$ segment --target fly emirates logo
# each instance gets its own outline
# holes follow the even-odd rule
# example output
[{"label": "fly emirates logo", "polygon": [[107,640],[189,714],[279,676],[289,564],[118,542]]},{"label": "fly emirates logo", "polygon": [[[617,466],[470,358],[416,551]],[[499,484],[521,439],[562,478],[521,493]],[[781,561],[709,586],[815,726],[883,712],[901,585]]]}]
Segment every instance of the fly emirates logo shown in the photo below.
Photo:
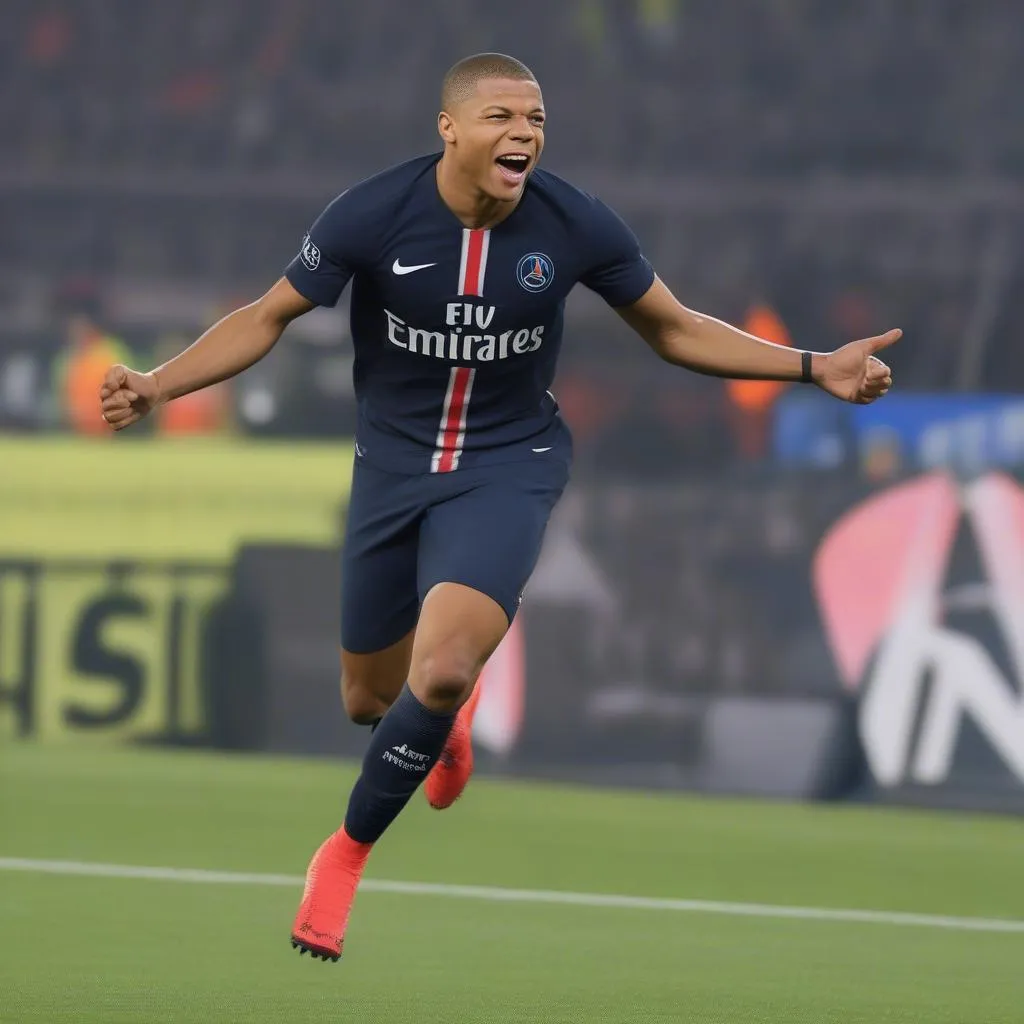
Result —
[{"label": "fly emirates logo", "polygon": [[410,325],[389,310],[384,310],[387,321],[387,333],[389,342],[399,348],[421,355],[463,362],[504,360],[511,356],[528,354],[537,350],[542,346],[544,326],[504,331],[499,334],[487,333],[496,313],[496,306],[482,306],[464,302],[449,302],[446,307],[446,332],[423,330]]}]

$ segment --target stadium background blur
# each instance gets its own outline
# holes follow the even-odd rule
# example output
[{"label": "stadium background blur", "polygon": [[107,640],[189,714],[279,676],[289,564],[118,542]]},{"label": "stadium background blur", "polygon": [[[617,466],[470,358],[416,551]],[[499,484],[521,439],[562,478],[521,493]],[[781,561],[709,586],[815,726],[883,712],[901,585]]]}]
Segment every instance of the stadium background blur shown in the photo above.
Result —
[{"label": "stadium background blur", "polygon": [[[253,835],[248,861],[219,845],[221,807],[200,821],[189,763],[214,795],[242,784],[219,760],[124,760],[123,741],[276,753],[358,756],[366,737],[342,723],[336,676],[336,547],[344,520],[354,412],[345,311],[315,311],[292,326],[270,357],[236,380],[174,405],[126,435],[107,436],[94,399],[98,376],[114,360],[149,369],[275,281],[324,203],[363,176],[432,148],[439,77],[461,55],[493,49],[519,56],[538,74],[550,118],[544,165],[607,200],[632,226],[657,270],[685,303],[781,342],[821,350],[898,325],[893,394],[868,410],[842,406],[807,389],[669,373],[593,295],[571,297],[557,395],[576,436],[576,470],[511,640],[487,676],[493,696],[478,734],[483,773],[657,788],[1009,810],[1024,809],[1024,597],[1024,305],[1024,120],[1020,115],[1024,6],[1012,0],[741,0],[520,0],[515,5],[437,2],[5,0],[0,17],[0,755],[9,820],[0,854],[162,864],[168,858],[123,825],[143,796],[123,789],[135,775],[173,802],[184,791],[181,864],[270,871],[302,868],[291,848]],[[463,808],[465,851],[508,828],[510,848],[416,876],[509,884],[1024,917],[1008,888],[1021,831],[979,831],[961,863],[949,861],[966,818],[788,819],[792,811],[682,802],[670,836],[653,817],[643,832],[689,867],[677,883],[654,861],[645,884],[611,869],[637,854],[580,858],[557,839],[558,822],[588,820],[596,838],[621,797],[529,796],[551,841],[532,874],[515,868],[517,790],[481,782],[494,809]],[[870,998],[907,1010],[899,1020],[1010,1021],[1024,994],[998,954],[971,969],[960,946],[944,960],[863,965],[861,947],[846,954],[877,982]],[[684,1019],[765,1021],[765,994],[794,980],[777,1020],[881,1020],[828,966],[806,991],[801,946],[787,964],[705,977],[709,1008],[728,991],[736,1012]],[[877,667],[884,639],[907,633],[898,593],[921,543],[936,609],[903,676]],[[13,989],[23,1019],[54,1019],[62,999],[26,966]],[[682,1019],[630,1007],[604,1018],[600,958],[583,967],[571,1011],[594,996],[590,1019]],[[647,996],[669,993],[669,973],[637,934]],[[208,977],[207,1019],[235,1019],[230,984],[260,988]],[[115,1012],[112,991],[133,991],[128,967],[120,988],[93,987],[97,1020],[164,1019]],[[170,939],[165,1019],[185,1020]],[[915,830],[936,874],[916,880],[903,827]],[[11,899],[24,938],[47,895]],[[742,818],[749,861],[719,861]],[[795,838],[814,832],[829,854],[804,863]],[[68,809],[78,828],[61,834],[39,807]],[[338,788],[333,765],[310,768],[323,795]],[[309,836],[322,833],[322,809],[307,796]],[[492,998],[501,975],[479,968],[482,998]],[[365,1020],[384,1012],[364,979]],[[82,928],[113,919],[108,908],[82,913]],[[578,1019],[522,1009],[512,1019]],[[909,1010],[934,981],[935,1006]],[[539,934],[524,925],[524,948],[536,952]],[[991,889],[970,888],[979,862]],[[684,940],[661,924],[664,950]],[[941,661],[949,640],[967,661]],[[408,1019],[433,1020],[428,999]]]},{"label": "stadium background blur", "polygon": [[[825,348],[882,324],[899,323],[912,341],[896,357],[901,389],[1021,390],[1024,370],[1015,338],[1022,268],[1013,253],[1024,163],[1024,130],[1014,102],[1023,46],[1019,5],[1008,2],[832,5],[801,0],[745,6],[739,27],[734,7],[709,0],[573,0],[558,5],[524,2],[502,12],[456,1],[402,10],[402,31],[390,35],[391,4],[187,2],[159,12],[127,1],[36,4],[11,0],[2,25],[3,283],[1,423],[26,430],[55,426],[59,410],[38,401],[51,378],[50,360],[68,340],[67,313],[89,311],[147,364],[274,280],[321,205],[349,183],[437,144],[433,121],[438,74],[454,54],[497,46],[525,55],[541,80],[552,119],[545,161],[552,169],[605,197],[632,224],[661,274],[694,306],[741,322],[756,303],[770,306],[800,343]],[[717,467],[741,454],[723,386],[670,374],[626,347],[616,321],[582,297],[575,305],[562,389],[572,393],[582,448],[608,473],[624,460],[590,451],[591,432],[630,433],[642,417],[662,440],[653,470],[659,477]],[[265,371],[278,398],[275,416],[233,399],[237,428],[286,435],[344,436],[352,427],[344,372],[318,374],[315,368],[343,351],[322,319],[296,328]]]}]

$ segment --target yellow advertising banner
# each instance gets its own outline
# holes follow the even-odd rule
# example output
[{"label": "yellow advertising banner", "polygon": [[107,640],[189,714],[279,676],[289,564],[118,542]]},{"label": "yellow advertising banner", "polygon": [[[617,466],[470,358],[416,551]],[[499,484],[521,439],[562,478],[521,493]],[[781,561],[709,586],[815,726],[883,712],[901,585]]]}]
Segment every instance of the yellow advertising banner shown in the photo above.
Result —
[{"label": "yellow advertising banner", "polygon": [[203,627],[211,606],[227,591],[227,567],[162,564],[128,566],[99,562],[65,563],[0,563],[0,738],[21,736],[52,740],[75,736],[122,740],[162,739],[186,742],[201,738],[207,726],[203,685]]},{"label": "yellow advertising banner", "polygon": [[202,637],[209,610],[227,592],[231,563],[240,545],[249,542],[292,542],[327,545],[338,542],[351,473],[351,444],[294,444],[201,439],[162,441],[109,439],[0,439],[0,741],[9,738],[196,741],[207,729],[204,695]]},{"label": "yellow advertising banner", "polygon": [[241,541],[268,539],[331,544],[339,537],[339,513],[347,500],[352,464],[352,444],[249,441],[241,439],[172,439],[126,438],[119,435],[106,438],[0,438],[0,557],[230,559]]}]

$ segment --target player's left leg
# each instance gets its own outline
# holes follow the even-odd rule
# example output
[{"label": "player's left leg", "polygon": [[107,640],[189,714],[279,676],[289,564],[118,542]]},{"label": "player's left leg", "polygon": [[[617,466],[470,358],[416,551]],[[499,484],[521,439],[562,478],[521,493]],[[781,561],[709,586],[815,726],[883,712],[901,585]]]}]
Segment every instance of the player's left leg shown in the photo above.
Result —
[{"label": "player's left leg", "polygon": [[416,632],[409,681],[372,734],[360,775],[351,794],[343,826],[323,843],[308,868],[306,886],[292,933],[292,944],[301,951],[335,961],[341,956],[345,929],[357,888],[372,847],[404,807],[440,755],[460,707],[470,693],[480,670],[503,636],[509,624],[504,610],[489,597],[460,584],[442,583],[431,589],[424,602]]},{"label": "player's left leg", "polygon": [[419,587],[424,596],[415,636],[409,680],[373,735],[341,829],[325,842],[310,865],[305,893],[291,938],[298,948],[334,961],[340,956],[345,928],[358,884],[372,847],[440,758],[460,708],[472,693],[478,674],[504,635],[517,608],[521,592],[537,558],[548,517],[566,482],[567,465],[553,460],[458,474],[458,479],[431,483],[437,494],[420,524]]},{"label": "player's left leg", "polygon": [[[509,625],[518,611],[523,589],[536,563],[550,515],[566,484],[568,471],[568,453],[557,452],[549,458],[489,467],[467,473],[467,485],[459,495],[429,509],[422,523],[419,556],[419,585],[422,593],[440,581],[458,582],[490,597],[503,609]],[[460,710],[441,756],[424,783],[424,793],[434,809],[448,809],[464,791],[473,771],[472,721],[482,690],[477,686]]]}]

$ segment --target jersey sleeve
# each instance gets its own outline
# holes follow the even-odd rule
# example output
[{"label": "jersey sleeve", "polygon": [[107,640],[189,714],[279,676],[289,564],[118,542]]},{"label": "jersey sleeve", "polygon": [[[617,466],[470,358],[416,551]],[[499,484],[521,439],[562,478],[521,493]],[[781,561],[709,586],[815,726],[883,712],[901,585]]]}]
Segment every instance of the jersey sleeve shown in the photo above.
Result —
[{"label": "jersey sleeve", "polygon": [[304,238],[299,252],[285,270],[285,277],[301,295],[317,305],[331,307],[335,306],[349,280],[366,258],[365,249],[367,244],[365,217],[357,196],[350,191],[335,198],[316,220]]},{"label": "jersey sleeve", "polygon": [[580,277],[581,283],[597,293],[612,307],[629,306],[644,295],[654,282],[654,270],[642,253],[636,236],[614,211],[599,200],[593,198],[589,221],[588,244],[591,257],[584,272]]}]

